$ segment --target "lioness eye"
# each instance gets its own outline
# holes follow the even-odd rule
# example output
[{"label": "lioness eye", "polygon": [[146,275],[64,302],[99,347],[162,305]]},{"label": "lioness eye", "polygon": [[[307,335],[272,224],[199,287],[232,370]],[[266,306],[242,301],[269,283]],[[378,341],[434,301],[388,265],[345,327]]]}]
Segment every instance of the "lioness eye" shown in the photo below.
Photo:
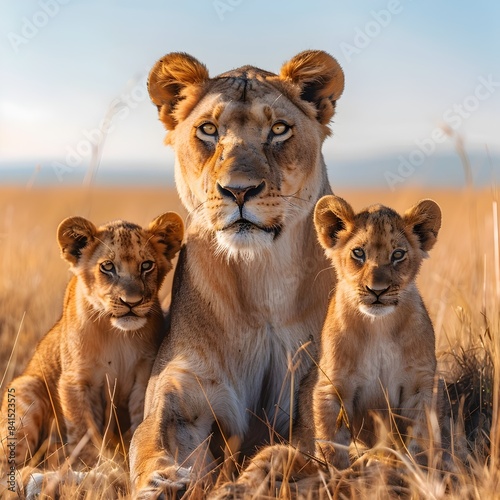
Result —
[{"label": "lioness eye", "polygon": [[105,273],[111,273],[115,271],[115,267],[112,261],[105,261],[100,264],[100,270]]},{"label": "lioness eye", "polygon": [[391,256],[391,259],[393,263],[399,262],[403,260],[404,259],[406,255],[406,251],[402,249],[397,249],[395,250],[394,250]]},{"label": "lioness eye", "polygon": [[365,253],[363,249],[358,247],[352,250],[351,253],[354,259],[364,262],[365,258]]},{"label": "lioness eye", "polygon": [[272,131],[274,135],[282,135],[286,133],[289,130],[290,126],[283,122],[276,122],[271,128]]},{"label": "lioness eye", "polygon": [[204,134],[211,136],[215,136],[217,133],[217,127],[213,124],[208,122],[203,124],[199,127]]},{"label": "lioness eye", "polygon": [[143,261],[141,265],[141,271],[148,271],[152,270],[154,266],[154,262],[152,261]]}]

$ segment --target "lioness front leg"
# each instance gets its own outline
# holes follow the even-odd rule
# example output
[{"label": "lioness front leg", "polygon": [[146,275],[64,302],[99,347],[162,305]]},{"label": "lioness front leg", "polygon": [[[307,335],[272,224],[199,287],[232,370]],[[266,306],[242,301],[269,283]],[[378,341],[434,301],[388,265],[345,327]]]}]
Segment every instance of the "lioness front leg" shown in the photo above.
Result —
[{"label": "lioness front leg", "polygon": [[213,459],[208,449],[210,432],[215,419],[213,415],[214,410],[209,403],[205,393],[196,381],[197,388],[192,386],[179,388],[179,394],[171,383],[168,387],[169,393],[161,395],[161,400],[154,409],[139,426],[133,436],[130,451],[131,482],[136,496],[141,499],[156,498],[163,493],[172,495],[181,490],[186,489],[193,480],[206,469]]}]

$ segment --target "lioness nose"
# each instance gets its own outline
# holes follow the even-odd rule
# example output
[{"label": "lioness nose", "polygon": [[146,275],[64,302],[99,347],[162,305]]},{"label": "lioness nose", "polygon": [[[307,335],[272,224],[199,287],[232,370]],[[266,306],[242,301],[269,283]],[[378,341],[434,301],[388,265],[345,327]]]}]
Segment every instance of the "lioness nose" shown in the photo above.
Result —
[{"label": "lioness nose", "polygon": [[144,299],[140,296],[122,296],[124,297],[120,297],[120,301],[125,305],[126,305],[131,308],[132,308],[140,304],[143,300]]},{"label": "lioness nose", "polygon": [[220,194],[224,197],[229,198],[236,202],[240,207],[251,198],[255,197],[260,194],[263,190],[265,186],[265,181],[263,180],[260,184],[256,185],[244,186],[238,186],[224,185],[224,186],[217,182],[217,188]]}]

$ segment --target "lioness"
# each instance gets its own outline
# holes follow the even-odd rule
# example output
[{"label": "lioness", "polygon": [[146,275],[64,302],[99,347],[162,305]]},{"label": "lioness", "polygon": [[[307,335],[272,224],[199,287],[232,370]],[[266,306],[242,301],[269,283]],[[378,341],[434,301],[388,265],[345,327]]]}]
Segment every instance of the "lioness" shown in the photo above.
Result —
[{"label": "lioness", "polygon": [[401,216],[389,208],[379,205],[373,206],[356,214],[348,203],[339,197],[327,196],[319,200],[315,210],[314,221],[319,240],[334,265],[338,280],[329,308],[322,335],[318,378],[313,395],[313,412],[318,454],[339,469],[349,466],[348,444],[355,438],[372,447],[377,438],[372,411],[391,410],[401,436],[405,436],[412,426],[408,450],[415,455],[422,447],[427,433],[426,409],[431,409],[436,366],[435,341],[433,327],[415,283],[422,260],[435,243],[441,223],[440,207],[432,200],[421,201]]},{"label": "lioness", "polygon": [[130,450],[132,484],[138,497],[146,498],[183,488],[211,465],[213,455],[219,455],[224,442],[240,442],[242,453],[253,452],[254,446],[273,439],[274,433],[286,437],[295,411],[297,386],[312,362],[307,355],[300,359],[297,352],[303,344],[318,339],[326,311],[328,295],[334,277],[316,239],[311,221],[316,200],[331,192],[321,151],[322,142],[329,133],[328,125],[343,89],[343,72],[335,59],[321,51],[304,51],[283,65],[279,76],[248,65],[210,79],[206,67],[188,54],[172,53],[157,61],[149,76],[149,93],[168,132],[166,142],[176,150],[175,178],[179,194],[189,213],[185,246],[181,252],[174,280],[170,332],[160,348],[146,396],[145,419],[134,434]]},{"label": "lioness", "polygon": [[59,226],[57,235],[62,256],[69,264],[74,275],[67,286],[61,318],[39,343],[32,358],[23,373],[9,384],[3,399],[1,432],[3,460],[10,467],[23,465],[33,456],[47,435],[53,420],[60,440],[67,444],[69,453],[78,445],[76,455],[83,464],[92,465],[98,454],[105,434],[113,434],[116,416],[120,416],[121,434],[130,426],[133,431],[142,419],[145,391],[155,356],[164,334],[164,317],[158,300],[158,291],[167,273],[172,267],[171,260],[179,250],[183,236],[183,222],[176,213],[166,213],[153,220],[146,229],[124,221],[118,221],[96,228],[93,223],[81,217],[68,217]]}]

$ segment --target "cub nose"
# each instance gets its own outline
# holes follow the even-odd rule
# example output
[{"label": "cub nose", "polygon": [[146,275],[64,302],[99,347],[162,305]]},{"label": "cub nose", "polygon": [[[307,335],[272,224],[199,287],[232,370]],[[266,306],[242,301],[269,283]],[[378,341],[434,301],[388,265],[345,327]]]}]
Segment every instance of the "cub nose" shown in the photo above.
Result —
[{"label": "cub nose", "polygon": [[250,199],[257,196],[264,190],[265,186],[265,181],[263,180],[257,185],[247,185],[249,186],[241,185],[222,185],[217,181],[217,187],[218,191],[223,197],[228,198],[236,202],[237,205],[241,207],[242,205]]},{"label": "cub nose", "polygon": [[376,299],[380,297],[388,291],[390,287],[389,286],[385,287],[378,287],[374,286],[370,287],[366,286],[367,291],[374,295],[375,295]]}]

